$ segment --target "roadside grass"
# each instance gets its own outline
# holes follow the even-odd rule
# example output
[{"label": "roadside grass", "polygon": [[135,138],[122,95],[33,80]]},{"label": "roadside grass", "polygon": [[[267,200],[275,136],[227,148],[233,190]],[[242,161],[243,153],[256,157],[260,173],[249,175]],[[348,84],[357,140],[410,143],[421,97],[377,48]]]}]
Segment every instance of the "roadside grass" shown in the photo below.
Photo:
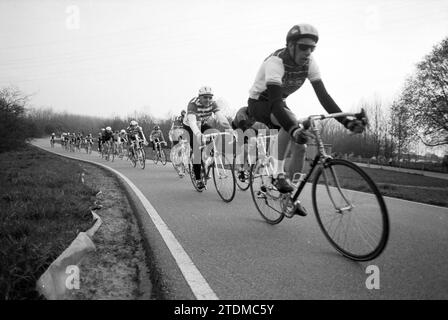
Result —
[{"label": "roadside grass", "polygon": [[[441,206],[448,207],[448,180],[408,173],[379,169],[361,167],[372,179],[378,187],[383,196],[393,197],[418,202]],[[353,172],[338,171],[338,177],[342,186],[349,189],[360,191],[365,191],[366,186],[359,181],[352,173]]]},{"label": "roadside grass", "polygon": [[0,154],[0,166],[1,170],[0,181],[0,300],[42,299],[35,289],[36,282],[46,269],[65,249],[76,237],[79,232],[89,229],[93,223],[90,208],[93,203],[97,191],[81,183],[80,176],[82,169],[75,161],[64,159],[41,150],[32,146],[28,146],[20,150]]}]

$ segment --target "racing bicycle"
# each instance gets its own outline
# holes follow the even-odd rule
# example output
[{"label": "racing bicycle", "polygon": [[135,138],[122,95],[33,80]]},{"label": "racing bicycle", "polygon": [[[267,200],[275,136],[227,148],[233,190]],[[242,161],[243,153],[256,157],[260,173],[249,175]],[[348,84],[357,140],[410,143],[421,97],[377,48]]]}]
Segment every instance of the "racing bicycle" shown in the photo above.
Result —
[{"label": "racing bicycle", "polygon": [[[280,193],[273,184],[273,174],[272,157],[265,152],[264,156],[260,156],[252,166],[250,177],[250,187],[253,200],[258,211],[269,224],[279,224],[285,217],[292,218],[296,209],[300,204],[298,199],[308,182],[312,182],[311,191],[313,207],[318,223],[326,238],[335,249],[343,255],[355,261],[369,261],[379,256],[385,248],[389,237],[389,219],[387,207],[377,186],[367,173],[355,164],[346,160],[333,158],[326,153],[319,129],[316,124],[317,121],[344,116],[367,120],[363,109],[360,113],[338,113],[327,115],[314,115],[307,118],[310,126],[309,130],[314,136],[317,152],[311,163],[309,171],[304,174],[299,174],[297,181],[294,192],[285,194]],[[266,151],[265,145],[262,137],[257,137],[257,148]]]},{"label": "racing bicycle", "polygon": [[197,182],[193,168],[192,161],[189,164],[190,177],[194,187],[199,193],[206,189],[208,179],[210,179],[210,171],[212,171],[213,180],[217,192],[224,202],[228,202],[232,201],[235,195],[236,184],[235,179],[233,161],[232,156],[228,156],[217,148],[217,137],[227,135],[232,135],[232,138],[229,144],[234,144],[234,138],[232,134],[227,132],[218,132],[214,133],[206,134],[201,135],[210,142],[200,146],[201,154],[201,171],[200,179],[203,183],[205,187],[204,189],[198,187]]},{"label": "racing bicycle", "polygon": [[143,147],[143,141],[139,137],[137,133],[132,140],[131,138],[131,142],[130,149],[128,152],[128,157],[133,167],[136,167],[137,162],[141,168],[145,170],[146,159],[146,155],[145,151]]},{"label": "racing bicycle", "polygon": [[162,144],[166,144],[165,143],[163,140],[162,142],[156,139],[153,142],[155,146],[155,149],[153,149],[153,160],[155,164],[157,164],[159,160],[164,165],[166,165],[167,161],[167,158],[165,150],[162,148]]}]

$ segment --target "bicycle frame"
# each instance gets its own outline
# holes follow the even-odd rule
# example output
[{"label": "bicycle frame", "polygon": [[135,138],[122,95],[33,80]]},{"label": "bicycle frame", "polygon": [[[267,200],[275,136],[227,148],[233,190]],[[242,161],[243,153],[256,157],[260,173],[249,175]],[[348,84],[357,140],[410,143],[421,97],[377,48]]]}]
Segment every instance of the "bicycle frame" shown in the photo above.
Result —
[{"label": "bicycle frame", "polygon": [[[310,122],[310,130],[314,136],[317,147],[318,152],[310,166],[310,169],[298,186],[297,190],[292,197],[292,201],[295,202],[301,193],[306,184],[312,175],[316,167],[320,162],[324,167],[327,160],[332,159],[332,157],[326,153],[319,129],[317,127],[315,121],[320,120],[339,117],[356,117],[356,114],[352,113],[341,113],[343,112],[326,115],[317,115],[309,116],[308,119]],[[337,211],[341,213],[344,211],[349,210],[353,208],[353,206],[347,198],[343,192],[342,188],[336,175],[332,169],[332,174],[336,183],[337,188],[345,202],[346,202],[348,206],[343,208],[339,208],[332,197],[327,182],[326,186],[328,193],[333,204]],[[326,181],[328,181],[327,174],[324,170],[323,174]]]},{"label": "bicycle frame", "polygon": [[[216,163],[223,165],[220,161],[221,161],[220,157],[217,157],[222,154],[221,152],[217,151],[216,140],[217,136],[231,135],[230,133],[226,132],[217,132],[215,133],[205,134],[203,135],[207,140],[210,139],[212,144],[212,148],[213,156],[212,155],[213,160],[209,163],[208,164],[203,162],[201,158],[201,163],[202,161],[204,168],[204,172],[206,169],[206,176],[208,176],[209,171],[213,164]],[[201,156],[204,149],[209,145],[207,144],[203,145],[198,148],[201,150]],[[233,138],[232,141],[228,144],[233,144]]]}]

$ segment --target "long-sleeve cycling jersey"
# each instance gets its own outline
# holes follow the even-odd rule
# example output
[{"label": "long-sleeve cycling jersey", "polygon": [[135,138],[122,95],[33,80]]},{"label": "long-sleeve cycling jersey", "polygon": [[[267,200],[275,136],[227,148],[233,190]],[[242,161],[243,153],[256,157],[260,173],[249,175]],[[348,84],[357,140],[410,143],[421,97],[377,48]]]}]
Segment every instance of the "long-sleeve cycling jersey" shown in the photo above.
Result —
[{"label": "long-sleeve cycling jersey", "polygon": [[150,141],[155,141],[153,140],[158,139],[160,141],[165,141],[163,133],[161,130],[155,130],[155,129],[151,131],[150,136]]},{"label": "long-sleeve cycling jersey", "polygon": [[137,126],[133,127],[129,126],[126,130],[126,131],[128,138],[128,142],[129,140],[133,140],[135,139],[135,135],[137,135],[146,142],[146,138],[143,132],[143,130],[141,126]]},{"label": "long-sleeve cycling jersey", "polygon": [[334,113],[342,111],[327,92],[323,84],[318,66],[311,54],[308,62],[302,65],[297,65],[292,61],[286,48],[282,48],[277,50],[265,59],[258,71],[255,81],[249,92],[250,99],[261,101],[266,101],[269,103],[271,112],[278,120],[284,129],[290,132],[297,126],[296,122],[288,117],[282,109],[286,106],[284,100],[291,94],[297,90],[302,86],[306,79],[310,81],[321,104],[328,113]]}]

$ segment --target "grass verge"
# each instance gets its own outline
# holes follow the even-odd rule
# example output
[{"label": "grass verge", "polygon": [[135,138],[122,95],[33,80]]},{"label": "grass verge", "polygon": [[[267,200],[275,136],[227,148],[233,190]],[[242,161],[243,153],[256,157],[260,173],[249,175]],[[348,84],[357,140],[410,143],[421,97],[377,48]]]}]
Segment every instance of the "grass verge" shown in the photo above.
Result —
[{"label": "grass verge", "polygon": [[92,224],[92,216],[89,208],[93,203],[97,191],[81,183],[80,176],[82,169],[75,161],[64,159],[41,150],[32,146],[28,146],[23,149],[0,154],[0,166],[2,173],[0,177],[0,300],[40,299],[39,295],[35,288],[37,280],[46,269],[76,237],[79,232],[87,230]]}]

